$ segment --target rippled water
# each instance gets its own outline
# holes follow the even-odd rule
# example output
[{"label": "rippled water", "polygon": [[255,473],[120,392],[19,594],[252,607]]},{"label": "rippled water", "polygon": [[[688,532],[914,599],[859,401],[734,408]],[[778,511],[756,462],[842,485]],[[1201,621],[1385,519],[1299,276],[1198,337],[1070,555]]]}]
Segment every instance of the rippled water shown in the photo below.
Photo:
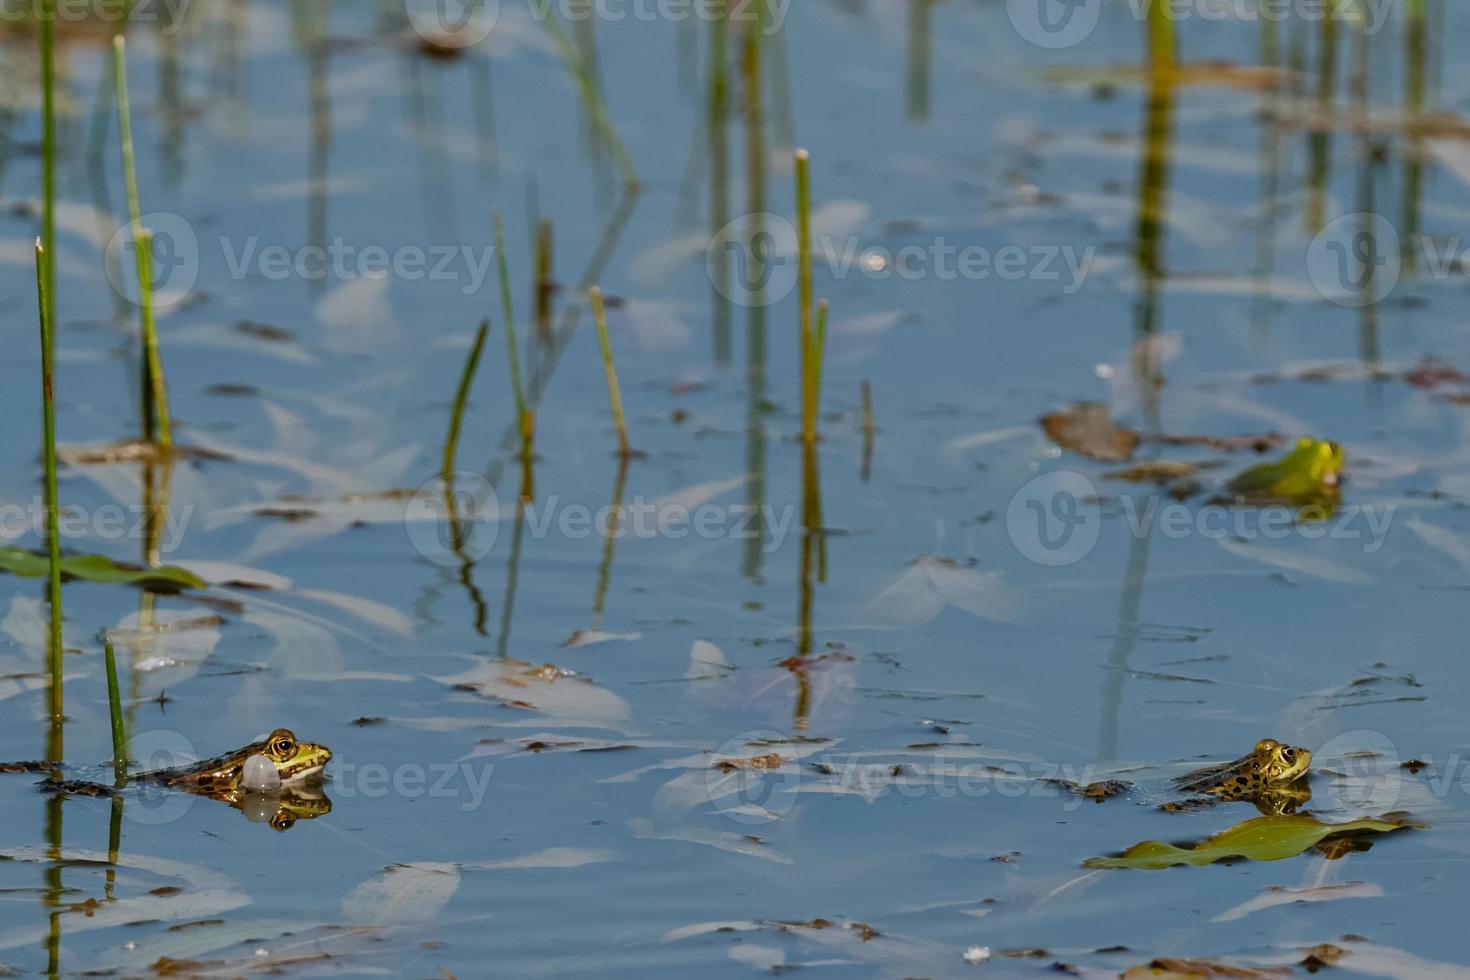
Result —
[{"label": "rippled water", "polygon": [[[760,41],[760,100],[747,98],[743,25],[730,24],[723,114],[709,22],[657,18],[545,23],[509,0],[483,45],[436,57],[393,5],[194,2],[181,26],[134,25],[128,42],[143,208],[164,240],[160,331],[179,443],[213,452],[156,468],[125,460],[63,467],[60,499],[77,514],[69,549],[142,561],[141,501],[167,503],[158,559],[198,570],[209,589],[156,597],[122,585],[67,584],[65,761],[98,780],[111,753],[99,631],[115,638],[134,756],[147,765],[221,753],[280,725],[333,748],[326,812],[274,833],[275,802],[224,803],[155,792],[48,802],[25,773],[0,775],[0,965],[33,971],[364,973],[735,977],[801,965],[845,977],[1120,971],[1162,955],[1292,965],[1320,942],[1347,948],[1339,968],[1400,977],[1468,961],[1456,931],[1465,900],[1464,662],[1468,379],[1414,370],[1426,356],[1470,371],[1459,237],[1466,232],[1463,17],[1433,1],[1421,36],[1405,9],[1324,38],[1316,22],[1185,21],[1178,42],[1187,60],[1287,66],[1277,74],[1211,69],[1144,83],[1140,23],[1117,3],[1072,47],[1048,48],[1026,3],[808,0]],[[137,437],[136,314],[110,284],[105,248],[125,213],[105,47],[64,31],[57,396],[63,449]],[[1317,751],[1311,810],[1324,821],[1409,810],[1420,824],[1347,855],[1152,872],[1084,870],[1081,862],[1143,840],[1199,840],[1257,814],[1245,803],[1167,814],[1168,779],[1198,761],[1233,758],[1270,735]],[[0,365],[0,408],[13,425],[0,478],[9,535],[28,548],[39,480],[32,267],[40,164],[33,36],[20,32],[5,47],[3,286],[12,355]],[[1207,506],[1209,495],[1256,454],[1158,443],[1152,435],[1330,437],[1349,455],[1342,509],[1324,525]],[[791,219],[793,147],[811,151],[819,296],[832,304],[818,450],[820,519],[805,509]],[[5,577],[0,645],[0,758],[48,756],[43,584]],[[1035,421],[1076,401],[1098,401],[1145,436],[1135,458],[1219,463],[1186,503],[1104,476],[1120,467],[1059,450]],[[491,241],[493,211],[503,211],[524,375],[538,410],[532,486],[524,487]],[[457,542],[442,518],[441,453],[464,357],[481,318],[493,321],[460,438],[454,490],[467,516]],[[633,444],[645,453],[620,471],[585,287],[602,285]],[[544,218],[556,243],[549,342],[538,339],[532,243]],[[775,263],[763,305],[749,305],[751,211],[769,211],[756,252]],[[1047,780],[1133,781],[1129,796],[1093,804]],[[641,186],[633,193],[612,139],[623,143]],[[865,451],[863,383],[877,427]]]}]

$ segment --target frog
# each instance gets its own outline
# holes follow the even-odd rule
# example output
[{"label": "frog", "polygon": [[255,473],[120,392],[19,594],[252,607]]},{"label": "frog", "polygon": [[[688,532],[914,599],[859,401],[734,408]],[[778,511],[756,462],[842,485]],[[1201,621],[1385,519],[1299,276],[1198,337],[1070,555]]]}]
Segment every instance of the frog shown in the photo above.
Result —
[{"label": "frog", "polygon": [[[44,792],[75,796],[116,797],[125,785],[144,784],[171,789],[224,802],[250,817],[267,820],[276,830],[287,830],[300,818],[310,819],[331,811],[330,801],[313,787],[321,782],[324,769],[334,754],[324,745],[300,741],[290,729],[277,728],[264,738],[228,753],[191,764],[130,774],[116,786],[60,777],[62,766],[53,762],[12,763],[0,764],[0,772],[30,772],[50,774],[39,785]],[[279,790],[268,793],[255,792],[241,783],[248,759],[259,756],[274,768],[280,780]]]},{"label": "frog", "polygon": [[1323,504],[1335,501],[1339,493],[1339,482],[1346,463],[1346,454],[1342,446],[1336,442],[1303,436],[1288,454],[1276,461],[1251,467],[1229,481],[1226,489],[1236,499],[1248,502],[1277,501],[1300,505]]},{"label": "frog", "polygon": [[1263,814],[1270,815],[1295,812],[1297,808],[1311,798],[1307,777],[1313,756],[1311,750],[1285,744],[1273,738],[1259,740],[1250,753],[1232,762],[1204,767],[1174,778],[1173,785],[1180,792],[1204,795],[1184,802],[1164,804],[1164,809],[1177,811],[1218,802],[1248,801],[1254,803]]}]

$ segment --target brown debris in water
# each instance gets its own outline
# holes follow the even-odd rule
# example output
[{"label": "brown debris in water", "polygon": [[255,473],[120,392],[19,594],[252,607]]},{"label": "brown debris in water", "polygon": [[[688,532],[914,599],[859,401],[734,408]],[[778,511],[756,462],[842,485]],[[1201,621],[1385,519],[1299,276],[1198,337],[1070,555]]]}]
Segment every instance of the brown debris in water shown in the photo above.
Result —
[{"label": "brown debris in water", "polygon": [[1113,420],[1109,408],[1102,403],[1080,402],[1066,410],[1049,413],[1040,419],[1045,435],[1061,447],[1090,458],[1111,462],[1129,461],[1138,445],[1140,437],[1137,431],[1120,426]]}]

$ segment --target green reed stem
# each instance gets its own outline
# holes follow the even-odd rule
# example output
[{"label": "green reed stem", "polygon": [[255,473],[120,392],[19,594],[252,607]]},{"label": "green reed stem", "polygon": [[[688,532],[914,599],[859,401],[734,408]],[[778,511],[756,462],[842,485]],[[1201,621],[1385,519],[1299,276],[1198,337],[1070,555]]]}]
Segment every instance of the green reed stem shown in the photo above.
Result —
[{"label": "green reed stem", "polygon": [[50,612],[48,659],[50,674],[50,709],[53,720],[59,720],[64,714],[60,536],[58,528],[58,501],[54,398],[54,346],[52,300],[48,284],[49,258],[42,242],[38,238],[35,248],[35,255],[41,352],[44,481],[49,562],[48,597]]},{"label": "green reed stem", "polygon": [[454,471],[463,417],[490,325],[488,318],[480,324],[471,349],[464,365],[453,406],[443,456],[441,476],[447,481]]},{"label": "green reed stem", "polygon": [[54,26],[56,16],[55,0],[42,0],[40,11],[41,19],[39,36],[41,81],[43,101],[42,121],[43,131],[43,207],[42,240],[46,265],[43,275],[47,298],[55,297],[55,273],[51,261],[55,253],[55,212],[57,157],[57,142],[55,100],[55,49]]},{"label": "green reed stem", "polygon": [[134,242],[139,294],[143,356],[143,406],[145,438],[166,448],[172,445],[171,423],[165,378],[158,346],[153,299],[152,234],[143,226],[137,180],[125,58],[125,38],[120,34],[113,38],[112,56],[114,83],[117,97],[120,139],[127,203]]},{"label": "green reed stem", "polygon": [[795,152],[796,206],[798,225],[798,241],[800,348],[800,377],[802,381],[802,437],[809,442],[815,440],[815,420],[814,401],[809,386],[811,380],[812,324],[812,297],[813,293],[811,259],[812,248],[811,231],[809,153],[802,148]]},{"label": "green reed stem", "polygon": [[512,299],[511,286],[506,251],[502,214],[498,210],[494,212],[495,244],[507,343],[507,348],[513,393],[520,425],[523,458],[529,458],[534,440],[534,414],[528,407],[523,391]]},{"label": "green reed stem", "polygon": [[816,419],[819,413],[821,394],[823,382],[825,348],[829,309],[829,302],[824,299],[817,305],[816,324],[810,360],[812,377],[810,385],[811,411],[813,418],[813,429],[816,430]]},{"label": "green reed stem", "polygon": [[1151,64],[1154,69],[1171,68],[1175,65],[1176,45],[1174,23],[1170,13],[1168,0],[1151,0],[1148,7],[1147,24]]},{"label": "green reed stem", "polygon": [[611,407],[619,445],[619,455],[626,460],[632,455],[618,381],[607,327],[603,297],[600,288],[593,286],[589,293],[599,340]]},{"label": "green reed stem", "polygon": [[110,714],[114,769],[119,783],[126,780],[127,754],[127,742],[123,717],[115,653],[111,640],[104,638],[104,655]]}]

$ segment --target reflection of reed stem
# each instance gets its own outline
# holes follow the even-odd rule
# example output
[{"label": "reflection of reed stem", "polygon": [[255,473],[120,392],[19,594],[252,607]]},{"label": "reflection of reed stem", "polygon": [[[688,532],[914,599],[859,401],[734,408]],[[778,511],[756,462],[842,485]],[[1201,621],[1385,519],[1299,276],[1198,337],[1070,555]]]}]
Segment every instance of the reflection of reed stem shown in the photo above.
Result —
[{"label": "reflection of reed stem", "polygon": [[523,391],[509,275],[502,216],[498,209],[494,215],[495,245],[507,342],[507,352],[520,432],[520,444],[523,473],[522,490],[524,500],[532,493],[531,469],[535,430],[534,412],[528,407]]},{"label": "reflection of reed stem", "polygon": [[42,239],[45,260],[48,264],[42,273],[46,294],[54,298],[56,282],[54,268],[49,264],[55,253],[55,201],[57,162],[57,145],[55,99],[55,52],[54,25],[56,17],[55,0],[41,0],[39,35],[42,106],[43,148],[42,168],[43,195]]},{"label": "reflection of reed stem", "polygon": [[861,478],[864,483],[870,479],[872,457],[875,434],[874,414],[870,382],[865,379],[861,386],[862,404],[863,444]]},{"label": "reflection of reed stem", "polygon": [[[747,488],[747,505],[752,516],[752,525],[745,545],[742,574],[751,579],[759,579],[765,539],[764,510],[766,480],[766,434],[764,422],[767,344],[764,269],[756,269],[751,277],[754,284],[747,311],[747,356],[746,360],[747,406],[747,468],[750,478]],[[746,256],[754,262],[764,229],[766,157],[761,72],[762,34],[760,24],[753,19],[746,22],[742,38],[743,109],[746,134],[746,183],[747,199]]]},{"label": "reflection of reed stem", "polygon": [[544,344],[552,340],[552,300],[555,289],[553,278],[554,234],[551,219],[542,219],[537,223],[536,248],[535,312],[538,339]]},{"label": "reflection of reed stem", "polygon": [[620,532],[624,494],[628,469],[629,457],[623,456],[619,462],[603,551],[598,574],[598,583],[594,599],[592,629],[601,629],[606,596],[610,581],[616,542]]}]

